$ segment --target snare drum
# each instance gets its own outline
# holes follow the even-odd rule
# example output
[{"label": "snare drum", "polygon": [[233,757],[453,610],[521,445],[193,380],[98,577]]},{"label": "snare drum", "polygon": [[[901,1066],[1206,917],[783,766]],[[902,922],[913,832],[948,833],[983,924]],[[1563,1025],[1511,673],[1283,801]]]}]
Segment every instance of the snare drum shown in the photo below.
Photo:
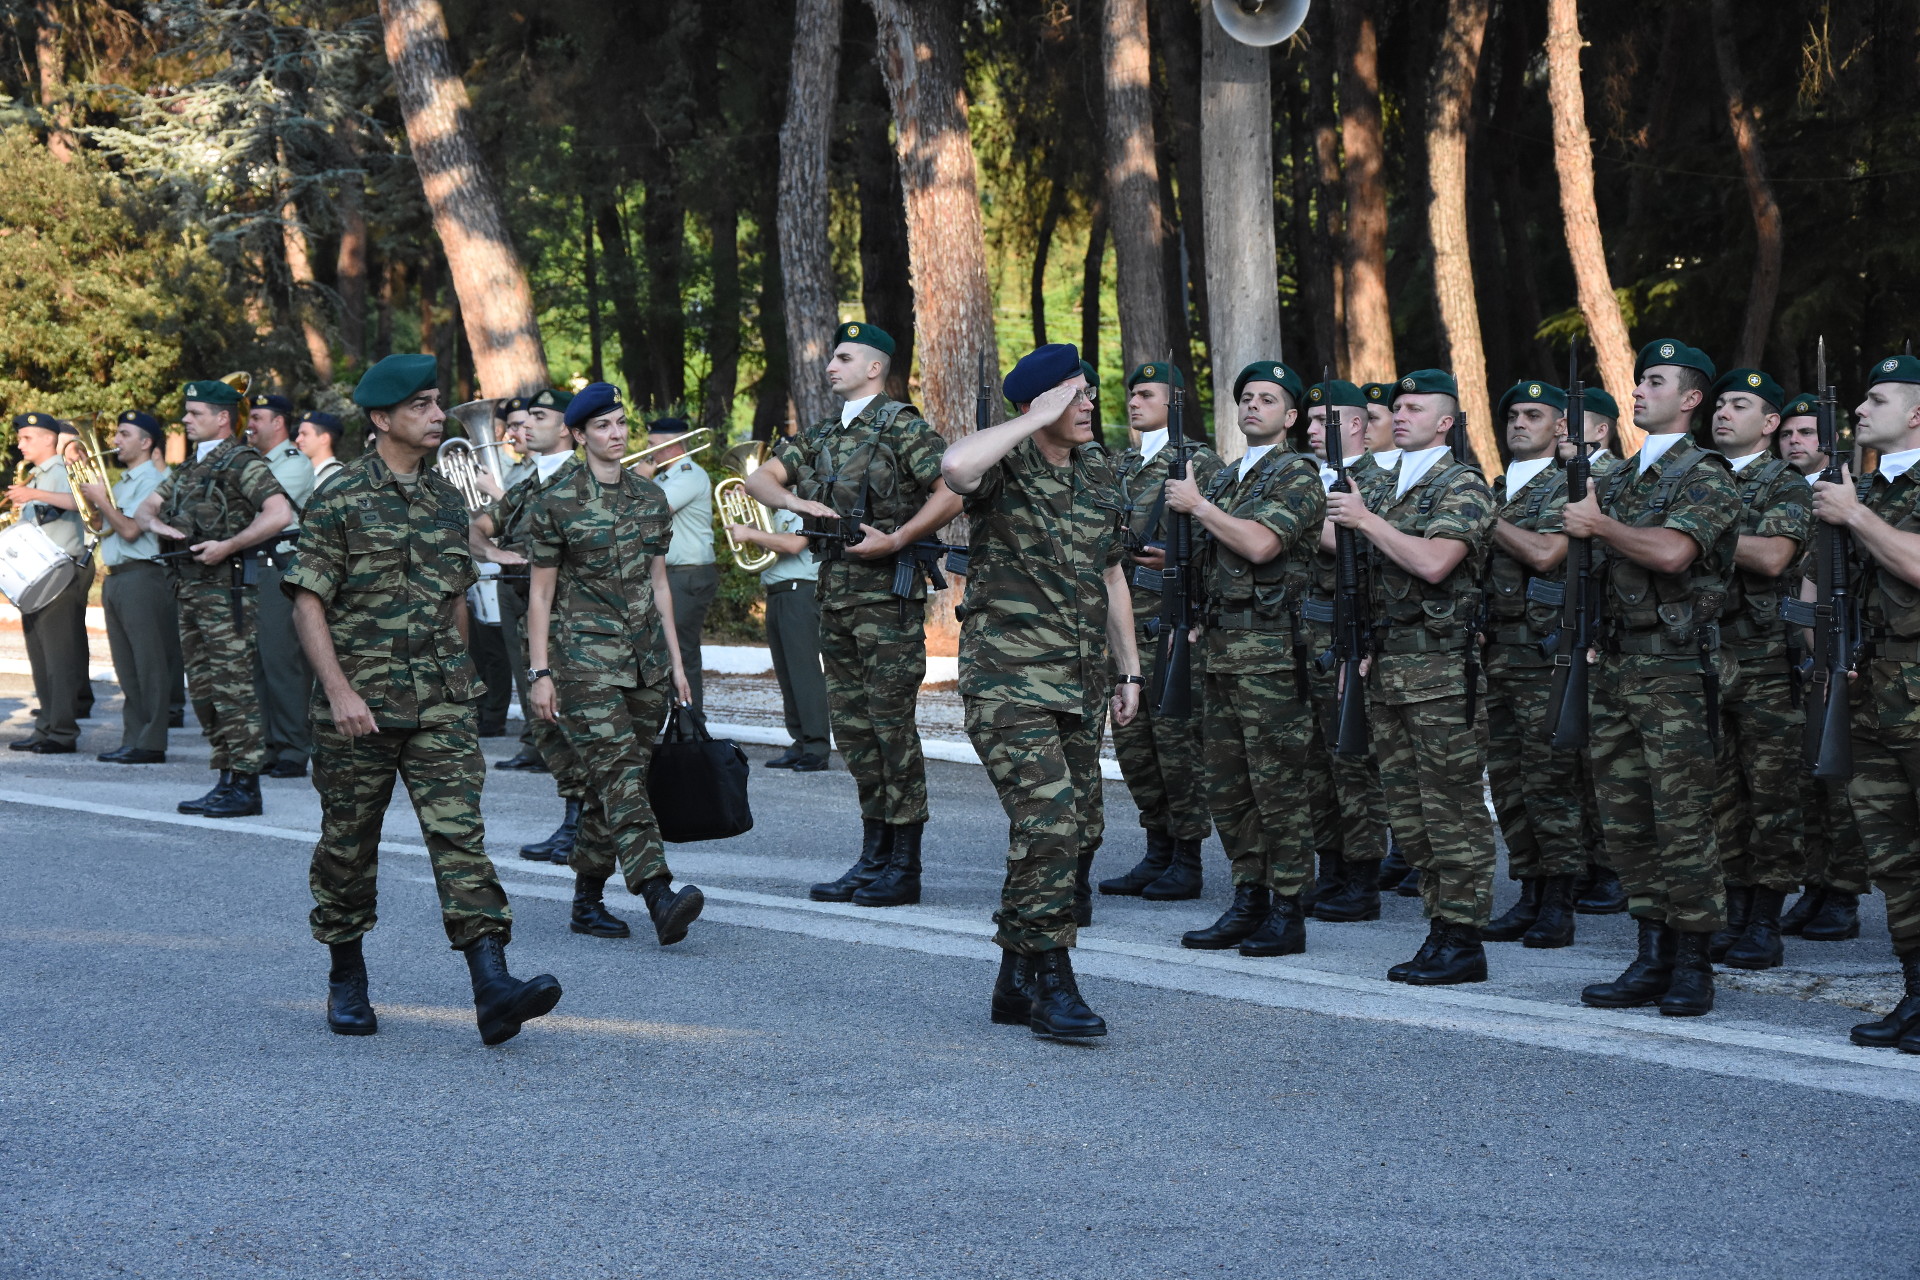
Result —
[{"label": "snare drum", "polygon": [[22,614],[33,613],[45,607],[72,581],[77,569],[75,561],[35,524],[17,523],[0,532],[0,591]]}]

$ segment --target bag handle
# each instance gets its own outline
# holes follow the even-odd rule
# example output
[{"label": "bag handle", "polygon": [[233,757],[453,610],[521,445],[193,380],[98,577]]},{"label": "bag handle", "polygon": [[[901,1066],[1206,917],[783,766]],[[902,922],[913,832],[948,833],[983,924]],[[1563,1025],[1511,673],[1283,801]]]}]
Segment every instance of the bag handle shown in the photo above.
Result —
[{"label": "bag handle", "polygon": [[675,703],[662,736],[662,742],[682,742],[689,741],[712,742],[703,714],[691,705]]}]

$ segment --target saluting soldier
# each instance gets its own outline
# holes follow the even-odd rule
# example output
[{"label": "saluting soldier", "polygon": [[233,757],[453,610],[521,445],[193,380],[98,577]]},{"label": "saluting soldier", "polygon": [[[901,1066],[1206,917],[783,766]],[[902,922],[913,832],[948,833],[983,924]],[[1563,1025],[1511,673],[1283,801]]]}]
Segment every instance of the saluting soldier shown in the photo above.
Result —
[{"label": "saluting soldier", "polygon": [[206,795],[178,804],[180,812],[223,818],[256,815],[262,811],[259,776],[268,763],[263,715],[252,677],[258,636],[240,554],[280,535],[293,518],[294,506],[259,452],[235,437],[242,396],[231,385],[214,379],[185,384],[183,420],[195,457],[171,472],[141,506],[135,518],[142,528],[181,545],[188,554],[172,560],[191,697],[197,715],[212,744],[210,766],[219,771],[219,782]]},{"label": "saluting soldier", "polygon": [[28,738],[9,744],[10,750],[43,754],[68,754],[77,751],[78,719],[87,711],[80,698],[90,688],[85,615],[86,603],[93,579],[93,567],[85,528],[79,516],[65,460],[61,457],[62,436],[74,439],[72,424],[44,413],[29,412],[14,416],[15,442],[22,459],[33,467],[25,484],[11,485],[6,496],[22,522],[38,526],[59,550],[74,560],[76,568],[71,581],[46,605],[22,616],[21,623],[37,700],[33,732]]},{"label": "saluting soldier", "polygon": [[337,1035],[370,1035],[377,1031],[361,940],[376,922],[378,844],[396,776],[405,782],[429,854],[447,938],[467,959],[482,1042],[497,1045],[555,1006],[562,988],[550,974],[519,982],[508,973],[503,948],[510,940],[512,911],[485,850],[480,802],[485,766],[478,747],[475,703],[481,692],[468,651],[466,591],[476,581],[461,494],[427,464],[442,439],[444,419],[435,358],[422,354],[386,356],[363,375],[352,396],[376,432],[376,445],[343,469],[309,505],[299,550],[282,583],[319,688],[313,704],[314,784],[322,805],[322,830],[310,867],[312,935],[330,948],[328,1023]]},{"label": "saluting soldier", "polygon": [[1098,847],[1104,828],[1099,754],[1109,699],[1116,724],[1132,720],[1142,691],[1122,537],[1113,515],[1117,490],[1110,460],[1094,439],[1087,385],[1074,346],[1050,343],[1025,356],[1003,379],[1003,392],[1020,413],[1008,422],[964,437],[946,451],[941,470],[951,490],[964,496],[972,531],[971,562],[960,648],[960,686],[967,730],[1009,817],[1009,850],[995,940],[1004,952],[990,1007],[994,1023],[1025,1023],[1038,1035],[1076,1039],[1105,1035],[1106,1023],[1089,1009],[1077,987],[1070,956],[1076,937],[1074,902],[1078,868]]},{"label": "saluting soldier", "polygon": [[1313,876],[1314,839],[1312,817],[1300,801],[1317,737],[1299,609],[1327,505],[1318,459],[1288,443],[1304,396],[1298,374],[1278,360],[1262,360],[1244,367],[1233,385],[1247,452],[1212,478],[1204,495],[1192,476],[1166,481],[1166,505],[1195,519],[1204,531],[1205,763],[1208,800],[1231,866],[1235,897],[1213,926],[1184,933],[1182,946],[1209,951],[1237,947],[1243,957],[1295,955],[1307,948],[1303,896]]},{"label": "saluting soldier", "polygon": [[[1144,705],[1131,723],[1113,728],[1116,756],[1145,833],[1146,855],[1127,874],[1100,882],[1100,892],[1166,901],[1198,898],[1203,888],[1201,845],[1212,829],[1205,786],[1201,776],[1201,715],[1175,719],[1160,717]],[[1170,363],[1150,362],[1138,366],[1128,377],[1127,413],[1134,444],[1115,461],[1123,521],[1133,562],[1131,578],[1135,641],[1149,681],[1157,681],[1157,642],[1167,530],[1165,484],[1179,442],[1168,440],[1172,388],[1185,386],[1182,372]],[[1201,433],[1189,447],[1189,475],[1201,487],[1209,486],[1222,464]],[[1198,424],[1202,417],[1196,407],[1189,420]]]},{"label": "saluting soldier", "polygon": [[[282,539],[270,541],[255,555],[257,559],[258,638],[254,657],[254,682],[262,705],[268,760],[266,776],[287,779],[305,777],[310,747],[308,716],[312,677],[292,624],[291,601],[278,589],[284,568],[290,560],[300,528],[297,519],[289,524]],[[249,401],[247,440],[260,452],[297,513],[304,507],[317,481],[313,464],[289,437],[292,403],[278,394],[254,394]]]},{"label": "saluting soldier", "polygon": [[921,889],[921,841],[928,814],[924,762],[914,713],[925,672],[925,581],[916,573],[907,598],[893,595],[896,557],[911,543],[933,537],[960,512],[960,500],[939,477],[945,440],[914,408],[883,393],[895,341],[871,323],[841,324],[825,375],[843,404],[839,414],[777,444],[773,455],[745,480],[748,493],[767,507],[811,517],[815,532],[846,533],[852,540],[820,540],[821,641],[835,740],[858,787],[864,835],[858,860],[839,879],[811,886],[811,899],[880,907],[918,903]]},{"label": "saluting soldier", "polygon": [[1659,339],[1643,347],[1637,359],[1634,416],[1647,438],[1609,483],[1604,507],[1594,492],[1565,508],[1563,524],[1569,536],[1598,538],[1605,618],[1599,660],[1591,676],[1590,755],[1609,857],[1624,882],[1640,933],[1636,957],[1615,981],[1585,987],[1582,1002],[1600,1008],[1657,1004],[1665,1016],[1698,1016],[1711,1011],[1714,992],[1709,940],[1725,923],[1725,894],[1713,816],[1718,692],[1726,664],[1717,638],[1738,536],[1740,498],[1724,458],[1697,445],[1689,433],[1717,373],[1706,354],[1677,340]]},{"label": "saluting soldier", "polygon": [[590,384],[571,399],[564,419],[574,441],[584,446],[584,462],[563,469],[532,510],[529,536],[531,575],[527,616],[532,712],[544,720],[559,722],[589,778],[570,864],[577,875],[570,929],[595,937],[627,937],[630,928],[603,905],[604,885],[617,864],[630,893],[644,898],[661,946],[680,942],[703,907],[703,893],[692,885],[675,892],[647,787],[652,748],[671,704],[691,704],[691,693],[677,638],[666,556],[672,538],[673,512],[659,487],[621,468],[628,441],[627,418],[617,390],[605,382]]},{"label": "saluting soldier", "polygon": [[1401,449],[1393,487],[1375,490],[1379,511],[1370,510],[1361,494],[1330,493],[1330,517],[1365,536],[1376,550],[1371,592],[1377,639],[1367,687],[1369,718],[1394,831],[1415,870],[1431,933],[1414,958],[1389,970],[1389,979],[1424,986],[1484,981],[1488,971],[1479,931],[1489,920],[1495,851],[1479,782],[1486,759],[1475,705],[1484,691],[1470,687],[1469,646],[1473,644],[1485,550],[1493,517],[1492,497],[1475,463],[1453,452],[1448,440],[1460,437],[1457,383],[1446,371],[1425,368],[1401,377],[1393,394],[1395,444]]}]

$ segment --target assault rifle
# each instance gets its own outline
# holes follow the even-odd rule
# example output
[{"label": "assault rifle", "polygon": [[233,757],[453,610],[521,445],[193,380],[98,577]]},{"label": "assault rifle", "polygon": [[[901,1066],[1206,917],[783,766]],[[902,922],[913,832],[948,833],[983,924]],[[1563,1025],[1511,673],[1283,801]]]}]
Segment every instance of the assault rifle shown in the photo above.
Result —
[{"label": "assault rifle", "polygon": [[[1848,579],[1852,558],[1851,536],[1845,529],[1821,521],[1816,534],[1816,597],[1812,611],[1813,661],[1805,692],[1804,759],[1817,779],[1849,779],[1853,771],[1850,714],[1849,674],[1859,647],[1861,634],[1857,603],[1851,593]],[[1827,384],[1823,338],[1818,348],[1817,377],[1822,392],[1816,416],[1818,444],[1829,460],[1819,482],[1843,484],[1842,461],[1838,454],[1838,419],[1837,388]]]},{"label": "assault rifle", "polygon": [[[1361,667],[1368,654],[1370,633],[1366,594],[1361,581],[1360,556],[1356,532],[1339,524],[1334,526],[1336,573],[1333,606],[1333,656],[1336,675],[1331,742],[1334,754],[1349,758],[1363,758],[1369,753],[1370,743]],[[1355,492],[1344,450],[1344,431],[1339,409],[1329,402],[1324,436],[1328,463],[1334,474],[1333,489]],[[1331,367],[1323,369],[1323,383],[1331,385]]]},{"label": "assault rifle", "polygon": [[[1546,728],[1550,745],[1557,750],[1582,750],[1587,744],[1589,731],[1590,677],[1588,653],[1596,641],[1598,605],[1590,539],[1569,537],[1561,593],[1561,623],[1555,635],[1543,644],[1554,665]],[[1568,437],[1574,453],[1566,465],[1569,504],[1585,500],[1591,485],[1591,463],[1584,431],[1585,386],[1579,375],[1578,339],[1569,354]],[[1529,599],[1550,599],[1533,590],[1534,578],[1529,584]]]},{"label": "assault rifle", "polygon": [[[1154,715],[1182,721],[1191,716],[1191,653],[1189,637],[1196,613],[1193,594],[1199,582],[1192,563],[1194,542],[1190,515],[1170,511],[1161,584],[1162,608],[1158,623],[1158,647]],[[1188,478],[1193,447],[1184,430],[1184,386],[1174,385],[1168,422],[1173,454],[1169,464],[1168,481]]]}]

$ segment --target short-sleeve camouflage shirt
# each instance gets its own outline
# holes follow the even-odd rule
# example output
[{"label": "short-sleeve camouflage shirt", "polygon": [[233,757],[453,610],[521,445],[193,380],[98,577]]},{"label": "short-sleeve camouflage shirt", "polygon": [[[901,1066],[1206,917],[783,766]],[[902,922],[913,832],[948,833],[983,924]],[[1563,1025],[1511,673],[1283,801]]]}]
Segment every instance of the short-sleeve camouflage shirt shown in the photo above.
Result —
[{"label": "short-sleeve camouflage shirt", "polygon": [[1787,570],[1778,576],[1766,576],[1736,567],[1732,575],[1722,623],[1723,640],[1742,659],[1780,656],[1786,649],[1786,625],[1778,613],[1780,599],[1797,590],[1797,563],[1810,535],[1812,493],[1809,485],[1791,466],[1770,454],[1761,454],[1731,477],[1742,502],[1739,536],[1790,538],[1796,546]]},{"label": "short-sleeve camouflage shirt", "polygon": [[[1165,540],[1167,517],[1161,498],[1177,446],[1170,442],[1144,461],[1141,449],[1131,448],[1121,453],[1113,463],[1122,509],[1120,517],[1133,543],[1141,545]],[[1159,591],[1151,571],[1130,571],[1136,628],[1143,628],[1159,606]],[[1189,475],[1204,493],[1224,463],[1210,447],[1196,442],[1190,450]]]},{"label": "short-sleeve camouflage shirt", "polygon": [[1602,506],[1611,518],[1633,527],[1664,527],[1688,534],[1700,551],[1694,562],[1679,574],[1660,574],[1609,551],[1599,563],[1605,573],[1607,625],[1612,635],[1664,633],[1669,651],[1639,654],[1643,660],[1663,669],[1699,663],[1691,637],[1694,624],[1720,618],[1733,562],[1742,511],[1739,494],[1724,458],[1683,437],[1641,473],[1637,458],[1627,459],[1609,476]]},{"label": "short-sleeve camouflage shirt", "polygon": [[652,557],[665,555],[671,539],[672,514],[666,495],[651,482],[623,471],[617,484],[602,484],[586,464],[574,464],[556,475],[533,507],[529,526],[532,566],[559,570],[549,631],[549,661],[558,680],[588,681],[615,687],[654,685],[670,673],[664,626],[653,590]]},{"label": "short-sleeve camouflage shirt", "polygon": [[[233,537],[250,525],[268,499],[274,496],[288,496],[260,451],[232,436],[202,457],[173,469],[158,487],[160,520],[189,535],[189,544],[209,539],[222,540]],[[172,562],[181,576],[194,579],[223,578],[231,571],[226,563],[208,566],[184,557]]]},{"label": "short-sleeve camouflage shirt", "polygon": [[[1207,541],[1207,626],[1205,632],[1206,670],[1226,674],[1266,673],[1293,667],[1293,616],[1305,589],[1328,502],[1316,458],[1278,448],[1255,461],[1243,479],[1238,477],[1239,463],[1228,463],[1207,491],[1208,499],[1230,516],[1259,523],[1279,538],[1280,549],[1272,561],[1254,567],[1210,536]],[[1224,615],[1250,614],[1261,621],[1262,626],[1226,625]]]},{"label": "short-sleeve camouflage shirt", "polygon": [[[424,466],[412,484],[399,480],[375,450],[337,471],[309,500],[297,552],[281,586],[290,597],[305,589],[318,597],[325,608],[333,646],[346,678],[382,728],[440,727],[460,723],[483,690],[458,620],[466,591],[477,581],[467,540],[468,516],[458,489]],[[330,721],[328,702],[316,684],[313,713],[317,720]]]},{"label": "short-sleeve camouflage shirt", "polygon": [[1438,457],[1405,494],[1396,496],[1397,479],[1368,489],[1369,502],[1381,517],[1401,532],[1429,539],[1451,539],[1467,544],[1467,555],[1442,583],[1428,584],[1381,556],[1374,556],[1371,578],[1373,618],[1389,627],[1372,666],[1369,695],[1386,704],[1408,704],[1464,691],[1464,655],[1474,633],[1486,550],[1494,518],[1493,494],[1476,466],[1457,464],[1450,453]]}]

